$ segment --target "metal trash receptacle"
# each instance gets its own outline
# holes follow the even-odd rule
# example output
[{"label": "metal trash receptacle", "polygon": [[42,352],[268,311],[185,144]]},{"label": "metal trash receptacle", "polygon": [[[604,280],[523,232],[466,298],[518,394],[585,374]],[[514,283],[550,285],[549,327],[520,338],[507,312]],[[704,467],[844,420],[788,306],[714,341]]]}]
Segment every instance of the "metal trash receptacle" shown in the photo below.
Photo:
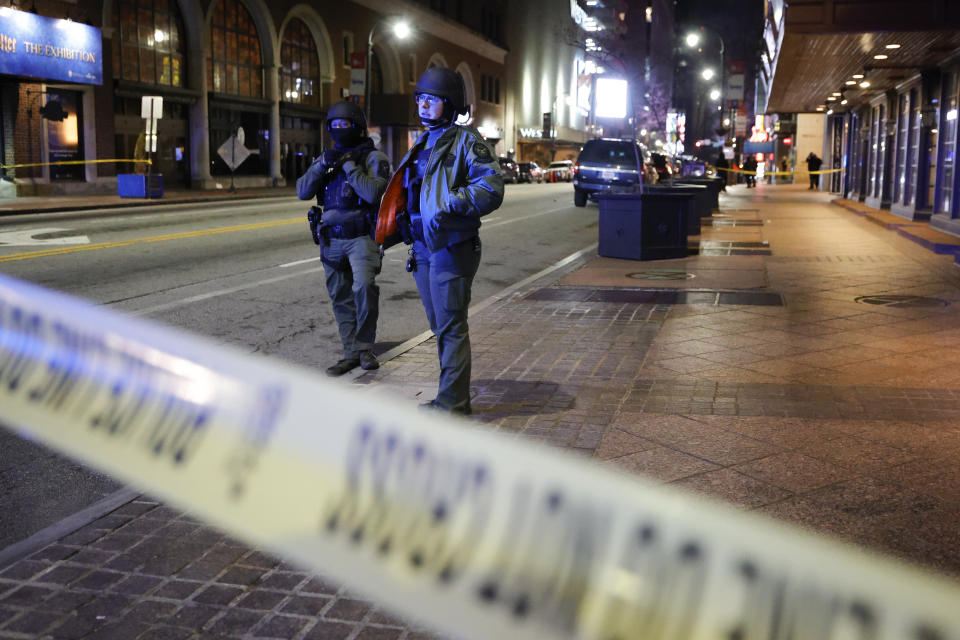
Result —
[{"label": "metal trash receptacle", "polygon": [[652,260],[687,257],[687,202],[673,201],[667,206],[658,206],[669,198],[693,198],[691,194],[675,194],[648,200],[651,205],[644,207],[644,194],[609,194],[596,195],[599,206],[599,235],[598,254],[605,257],[639,260]]}]

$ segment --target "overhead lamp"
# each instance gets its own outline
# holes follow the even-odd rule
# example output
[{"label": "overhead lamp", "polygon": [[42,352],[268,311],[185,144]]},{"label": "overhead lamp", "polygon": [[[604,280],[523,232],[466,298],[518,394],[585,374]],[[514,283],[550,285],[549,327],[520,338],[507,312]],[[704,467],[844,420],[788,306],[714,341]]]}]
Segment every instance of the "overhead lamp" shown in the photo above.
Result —
[{"label": "overhead lamp", "polygon": [[871,82],[864,80],[858,85],[862,88],[865,89],[871,86]]},{"label": "overhead lamp", "polygon": [[833,110],[832,109],[828,109],[830,110],[827,110],[826,115],[831,115],[833,114]]},{"label": "overhead lamp", "polygon": [[715,89],[711,90],[709,96],[711,100],[715,101],[719,99],[721,95],[721,94],[720,90],[715,88]]},{"label": "overhead lamp", "polygon": [[890,43],[892,44],[888,44],[884,47],[887,49],[898,49],[902,46],[901,45],[897,43]]},{"label": "overhead lamp", "polygon": [[849,86],[855,85],[858,83],[854,80],[849,80],[844,83]]},{"label": "overhead lamp", "polygon": [[698,34],[694,33],[689,33],[685,38],[686,45],[689,47],[694,47],[699,44],[700,38]]},{"label": "overhead lamp", "polygon": [[709,81],[714,77],[715,73],[712,68],[705,68],[701,73],[702,78]]},{"label": "overhead lamp", "polygon": [[874,56],[874,59],[879,60],[883,60],[888,59],[888,56],[885,54],[878,54]]},{"label": "overhead lamp", "polygon": [[862,74],[854,74],[853,73],[852,78],[856,79],[860,79],[864,78],[864,75]]},{"label": "overhead lamp", "polygon": [[842,105],[846,105],[848,102],[847,98],[840,101],[841,106]]},{"label": "overhead lamp", "polygon": [[406,21],[399,21],[393,25],[394,35],[401,40],[407,38],[411,33],[411,29],[409,25]]},{"label": "overhead lamp", "polygon": [[843,94],[840,92],[834,92],[830,95],[835,96],[840,96]]},{"label": "overhead lamp", "polygon": [[821,112],[825,110],[825,106],[819,106],[815,109],[819,112]]},{"label": "overhead lamp", "polygon": [[835,101],[838,99],[834,96],[830,96],[826,98],[826,101]]}]

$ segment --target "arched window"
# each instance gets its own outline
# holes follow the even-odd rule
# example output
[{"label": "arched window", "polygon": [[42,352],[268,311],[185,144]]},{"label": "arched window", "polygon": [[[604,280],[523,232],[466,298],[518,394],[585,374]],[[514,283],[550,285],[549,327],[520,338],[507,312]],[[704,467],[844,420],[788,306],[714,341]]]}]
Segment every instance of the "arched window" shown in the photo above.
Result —
[{"label": "arched window", "polygon": [[284,29],[281,48],[280,88],[282,101],[310,105],[319,105],[319,61],[316,44],[306,24],[297,18],[292,18]]},{"label": "arched window", "polygon": [[115,78],[143,83],[176,86],[184,86],[185,76],[184,62],[185,58],[181,18],[175,0],[117,0],[114,5],[113,24],[115,35],[113,51],[113,72]]},{"label": "arched window", "polygon": [[218,0],[212,18],[209,35],[209,47],[207,62],[207,79],[208,89],[214,92],[253,97],[263,97],[263,76],[260,43],[255,25],[247,9],[237,0]]}]

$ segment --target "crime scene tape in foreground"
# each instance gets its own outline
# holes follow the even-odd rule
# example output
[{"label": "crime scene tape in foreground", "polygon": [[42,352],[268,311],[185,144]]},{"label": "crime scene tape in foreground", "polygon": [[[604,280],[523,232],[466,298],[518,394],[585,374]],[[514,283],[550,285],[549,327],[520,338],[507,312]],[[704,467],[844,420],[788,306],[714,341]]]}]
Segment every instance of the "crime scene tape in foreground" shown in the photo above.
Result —
[{"label": "crime scene tape in foreground", "polygon": [[459,638],[709,640],[960,640],[960,586],[953,581],[663,487],[656,487],[565,454],[438,415],[424,415],[407,401],[324,378],[313,372],[255,356],[0,276],[0,422],[214,524],[239,539],[330,576],[397,612]]}]

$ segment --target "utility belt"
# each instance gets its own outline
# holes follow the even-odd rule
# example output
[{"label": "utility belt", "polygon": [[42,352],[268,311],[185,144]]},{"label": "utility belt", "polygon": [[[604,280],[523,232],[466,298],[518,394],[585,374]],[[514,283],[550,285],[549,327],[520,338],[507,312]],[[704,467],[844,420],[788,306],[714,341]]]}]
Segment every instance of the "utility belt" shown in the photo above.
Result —
[{"label": "utility belt", "polygon": [[319,229],[321,237],[328,241],[332,238],[350,240],[366,235],[370,235],[372,229],[368,221],[364,218],[363,220],[350,220],[339,224],[333,225],[322,223]]}]

